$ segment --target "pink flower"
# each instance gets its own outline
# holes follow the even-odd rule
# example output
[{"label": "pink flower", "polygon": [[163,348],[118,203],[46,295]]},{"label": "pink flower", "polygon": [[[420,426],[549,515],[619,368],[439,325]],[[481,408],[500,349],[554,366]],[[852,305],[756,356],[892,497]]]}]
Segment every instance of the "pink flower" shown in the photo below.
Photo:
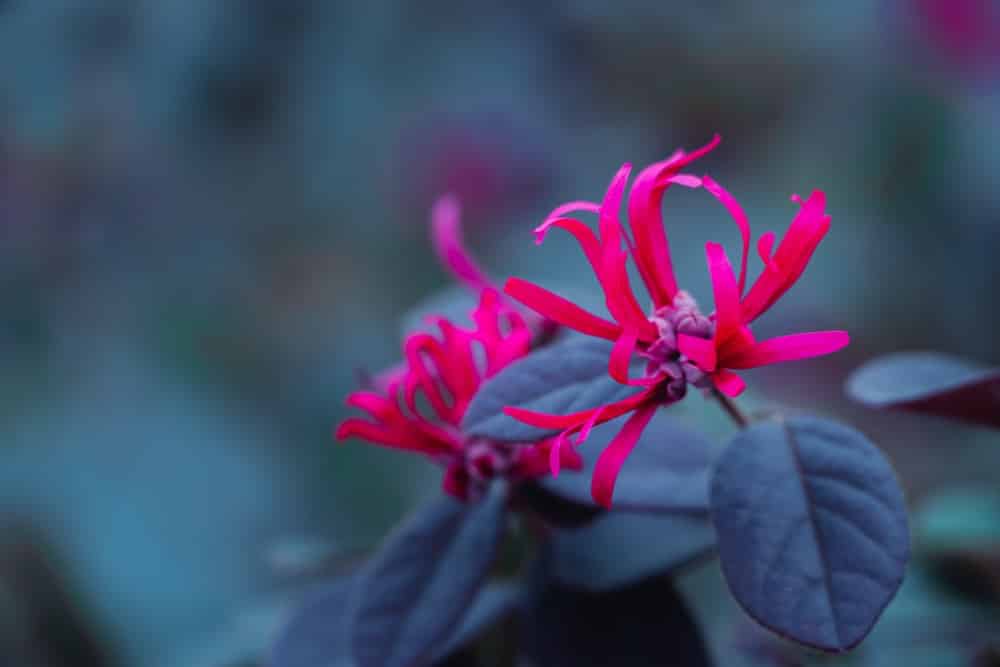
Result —
[{"label": "pink flower", "polygon": [[916,27],[928,43],[948,64],[973,73],[985,73],[1000,64],[1000,11],[992,0],[910,0],[909,6],[916,20]]},{"label": "pink flower", "polygon": [[[716,147],[718,135],[709,144],[689,154],[681,151],[642,170],[634,181],[627,202],[629,238],[617,216],[631,169],[627,163],[615,175],[601,204],[579,200],[559,207],[535,230],[537,244],[555,226],[575,236],[602,287],[611,320],[596,315],[539,286],[514,277],[506,283],[505,293],[549,319],[588,335],[615,341],[609,359],[609,375],[620,383],[637,387],[636,394],[621,401],[568,415],[542,414],[510,406],[505,413],[535,427],[563,430],[552,445],[557,453],[569,435],[578,432],[578,444],[594,425],[631,413],[626,423],[599,458],[592,483],[592,495],[601,505],[610,506],[617,473],[658,406],[681,400],[689,383],[734,397],[744,390],[744,381],[733,371],[828,354],[848,344],[847,332],[833,331],[795,334],[757,342],[748,326],[769,308],[797,281],[829,227],[823,192],[816,191],[804,202],[793,196],[801,208],[775,251],[773,233],[762,234],[757,245],[765,269],[750,288],[745,291],[750,235],[748,219],[737,201],[711,178],[682,173],[683,169]],[[715,313],[703,316],[693,298],[677,286],[661,215],[661,197],[671,185],[706,189],[723,204],[741,231],[743,248],[738,279],[721,245],[708,242],[706,251],[716,305]],[[652,302],[649,311],[643,308],[631,287],[626,261],[631,254]],[[598,232],[567,214],[580,210],[598,215]],[[645,359],[645,374],[635,379],[628,375],[635,354]]]},{"label": "pink flower", "polygon": [[[532,346],[533,330],[517,310],[504,302],[500,294],[467,253],[461,241],[458,203],[449,196],[438,201],[432,212],[432,235],[436,253],[458,278],[481,296],[472,314],[472,327],[463,328],[441,317],[428,317],[437,333],[419,332],[408,335],[403,346],[404,362],[375,377],[370,388],[350,394],[346,404],[368,413],[369,419],[355,417],[347,419],[335,430],[338,441],[356,436],[382,446],[420,453],[445,466],[444,490],[461,500],[477,498],[491,478],[502,477],[516,481],[549,474],[551,441],[536,444],[499,442],[464,435],[459,425],[480,384],[511,363],[527,355]],[[555,454],[559,464],[578,469],[582,464],[576,452],[561,450]]]}]

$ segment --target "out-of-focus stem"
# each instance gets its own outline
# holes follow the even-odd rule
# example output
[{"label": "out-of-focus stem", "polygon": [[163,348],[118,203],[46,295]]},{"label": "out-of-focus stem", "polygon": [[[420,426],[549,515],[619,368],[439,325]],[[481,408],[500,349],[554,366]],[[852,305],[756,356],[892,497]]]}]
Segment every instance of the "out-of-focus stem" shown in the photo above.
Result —
[{"label": "out-of-focus stem", "polygon": [[741,428],[746,428],[749,424],[749,418],[743,413],[732,399],[718,391],[713,389],[713,393],[716,398],[724,410],[737,425]]}]

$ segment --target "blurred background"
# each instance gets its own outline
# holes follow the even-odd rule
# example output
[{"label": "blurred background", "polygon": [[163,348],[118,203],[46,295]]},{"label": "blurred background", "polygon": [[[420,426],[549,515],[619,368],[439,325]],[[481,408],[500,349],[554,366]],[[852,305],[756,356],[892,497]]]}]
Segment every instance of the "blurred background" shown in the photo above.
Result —
[{"label": "blurred background", "polygon": [[[1000,4],[986,0],[879,0],[875,2],[525,2],[253,0],[2,0],[0,8],[0,629],[3,665],[232,665],[266,642],[270,619],[281,611],[283,573],[329,547],[342,554],[370,547],[418,497],[437,492],[439,471],[422,461],[355,442],[335,447],[331,434],[359,372],[387,367],[399,357],[401,315],[450,283],[430,252],[426,225],[430,203],[446,190],[462,198],[467,242],[498,280],[512,274],[592,291],[597,286],[573,243],[557,236],[537,249],[529,232],[553,206],[572,199],[597,199],[622,161],[640,166],[722,134],[723,145],[700,164],[744,203],[755,232],[784,230],[796,210],[788,195],[825,189],[834,226],[801,283],[757,327],[761,334],[846,327],[853,345],[828,359],[753,372],[751,404],[784,404],[847,418],[887,449],[916,508],[942,490],[996,488],[1000,449],[995,434],[931,419],[873,414],[848,404],[841,387],[847,373],[874,355],[902,349],[935,349],[998,364],[1000,213]],[[721,207],[702,192],[670,192],[665,215],[680,279],[706,304],[711,302],[702,244],[710,238],[736,246],[738,235]],[[984,519],[987,533],[1000,531],[999,514]]]}]

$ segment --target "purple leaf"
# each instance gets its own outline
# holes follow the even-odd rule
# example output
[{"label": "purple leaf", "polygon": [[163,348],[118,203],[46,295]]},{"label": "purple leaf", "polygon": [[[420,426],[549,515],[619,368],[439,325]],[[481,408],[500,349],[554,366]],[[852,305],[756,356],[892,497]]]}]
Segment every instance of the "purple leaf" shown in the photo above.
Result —
[{"label": "purple leaf", "polygon": [[535,441],[556,433],[526,425],[504,414],[503,407],[512,406],[545,413],[566,414],[618,401],[637,393],[639,388],[617,384],[608,374],[608,361],[612,345],[606,341],[579,337],[573,337],[561,342],[553,343],[512,364],[483,384],[468,408],[462,426],[467,434],[506,441]]},{"label": "purple leaf", "polygon": [[497,583],[486,586],[481,591],[457,628],[442,647],[435,651],[435,662],[444,658],[461,649],[488,628],[516,610],[523,600],[519,586],[507,583]]},{"label": "purple leaf", "polygon": [[[348,640],[349,616],[348,612],[352,586],[357,582],[355,578],[344,578],[330,582],[310,594],[289,620],[273,648],[269,665],[273,667],[313,667],[317,665],[353,665]],[[481,590],[457,627],[446,640],[433,649],[434,663],[459,650],[487,628],[515,609],[521,601],[520,589],[510,584],[491,584]]]},{"label": "purple leaf", "polygon": [[389,537],[383,547],[363,568],[351,597],[352,614],[349,633],[352,656],[359,667],[412,667],[430,662],[435,648],[445,642],[483,585],[496,556],[505,526],[507,495],[505,486],[497,482],[480,502],[466,505],[447,497],[437,499],[414,514]]},{"label": "purple leaf", "polygon": [[596,592],[620,589],[656,575],[664,574],[695,561],[711,552],[715,544],[714,530],[708,518],[682,515],[649,515],[610,511],[583,528],[555,532],[547,546],[550,557],[550,576],[561,584],[576,590]]},{"label": "purple leaf", "polygon": [[856,370],[847,381],[847,392],[854,399],[871,407],[897,409],[959,419],[1000,428],[1000,370],[960,358],[933,352],[904,352],[876,359]]},{"label": "purple leaf", "polygon": [[821,650],[840,653],[854,647],[866,636],[901,584],[910,551],[908,525],[902,491],[888,462],[865,436],[842,425],[810,417],[758,422],[736,436],[718,461],[711,485],[712,519],[716,528],[722,571],[735,598],[754,619],[778,634]]},{"label": "purple leaf", "polygon": [[[708,512],[708,475],[716,449],[709,440],[661,411],[647,427],[620,471],[615,489],[614,506],[616,510],[647,513],[680,513],[705,516]],[[595,428],[589,439],[578,449],[586,462],[581,472],[566,471],[557,477],[544,477],[540,483],[550,492],[580,505],[598,508],[592,499],[591,488],[594,462],[622,426],[620,419]]]},{"label": "purple leaf", "polygon": [[303,667],[326,664],[351,664],[347,636],[348,618],[347,607],[354,579],[347,577],[327,583],[309,595],[291,617],[279,636],[272,650],[269,664],[273,667]]}]

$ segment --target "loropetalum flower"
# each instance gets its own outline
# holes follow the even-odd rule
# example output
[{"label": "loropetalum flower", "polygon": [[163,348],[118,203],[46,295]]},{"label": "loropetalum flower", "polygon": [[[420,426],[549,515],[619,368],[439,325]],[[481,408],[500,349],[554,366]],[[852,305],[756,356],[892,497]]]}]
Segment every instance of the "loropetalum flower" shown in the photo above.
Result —
[{"label": "loropetalum flower", "polygon": [[[372,387],[348,395],[347,404],[368,413],[369,419],[354,417],[344,420],[335,431],[337,440],[357,437],[382,446],[423,454],[446,467],[443,489],[462,501],[479,498],[489,481],[499,476],[515,482],[548,474],[552,458],[552,438],[538,443],[502,442],[463,434],[460,421],[481,384],[511,363],[529,354],[534,333],[518,310],[508,304],[463,247],[460,234],[458,204],[448,196],[437,203],[432,211],[432,236],[438,256],[461,281],[480,294],[479,304],[471,314],[472,327],[461,327],[442,317],[428,316],[428,323],[438,328],[436,333],[422,331],[408,334],[403,345],[404,363],[378,376]],[[583,464],[577,454],[566,447],[554,452],[558,463],[577,470]]]},{"label": "loropetalum flower", "polygon": [[[748,219],[738,202],[709,176],[698,177],[681,171],[719,145],[718,135],[709,144],[688,154],[679,150],[665,160],[644,168],[634,180],[627,201],[628,236],[618,216],[631,168],[627,163],[614,176],[602,202],[574,201],[556,208],[535,231],[538,244],[554,226],[574,235],[602,287],[611,320],[595,315],[550,291],[516,277],[508,280],[505,293],[547,318],[585,334],[615,342],[609,355],[609,374],[616,382],[637,387],[635,394],[623,400],[567,415],[544,414],[510,406],[504,412],[520,421],[544,429],[561,430],[551,449],[556,460],[570,435],[578,432],[577,443],[584,439],[594,425],[631,413],[620,431],[599,456],[592,481],[592,496],[603,506],[610,506],[617,474],[657,408],[682,399],[689,384],[733,397],[744,391],[744,381],[733,371],[828,354],[846,346],[850,338],[844,330],[800,333],[757,342],[748,326],[768,309],[797,281],[830,225],[823,192],[815,191],[805,200],[792,196],[800,208],[776,250],[774,232],[763,233],[756,246],[765,268],[750,288],[745,290],[751,234]],[[737,278],[721,244],[705,244],[716,309],[712,314],[704,315],[691,295],[677,287],[661,213],[662,196],[671,185],[706,189],[726,208],[742,235],[742,255]],[[631,287],[626,262],[631,254],[652,303],[645,310]],[[578,211],[597,213],[597,233],[581,221],[566,215]],[[646,362],[641,377],[629,377],[635,354]]]}]

